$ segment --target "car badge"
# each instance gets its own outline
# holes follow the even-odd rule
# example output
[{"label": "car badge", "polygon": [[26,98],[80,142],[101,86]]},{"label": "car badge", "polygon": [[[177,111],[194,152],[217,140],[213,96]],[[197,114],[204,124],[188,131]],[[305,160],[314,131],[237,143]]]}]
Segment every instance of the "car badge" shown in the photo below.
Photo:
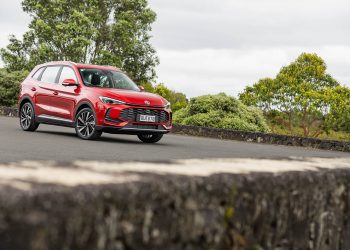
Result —
[{"label": "car badge", "polygon": [[146,100],[143,102],[147,105],[150,105],[150,101]]}]

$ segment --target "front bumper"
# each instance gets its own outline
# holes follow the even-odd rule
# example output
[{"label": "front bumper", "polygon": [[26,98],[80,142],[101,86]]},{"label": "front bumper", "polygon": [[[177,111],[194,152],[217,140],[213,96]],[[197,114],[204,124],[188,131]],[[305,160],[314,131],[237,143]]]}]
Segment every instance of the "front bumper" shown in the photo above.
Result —
[{"label": "front bumper", "polygon": [[110,126],[106,125],[108,126],[96,126],[96,129],[103,132],[114,134],[128,134],[132,135],[143,134],[166,134],[170,132],[170,129],[166,129],[163,127],[159,125],[158,124],[158,128],[148,128],[136,127],[132,125],[127,125],[123,127]]},{"label": "front bumper", "polygon": [[[98,120],[97,129],[103,132],[115,134],[148,134],[152,133],[165,134],[170,132],[172,127],[172,114],[170,109],[159,108],[149,107],[144,107],[124,105],[104,105],[103,109],[99,109],[97,113]],[[144,113],[146,114],[157,115],[157,123],[150,123],[140,122],[136,120],[137,114]]]}]

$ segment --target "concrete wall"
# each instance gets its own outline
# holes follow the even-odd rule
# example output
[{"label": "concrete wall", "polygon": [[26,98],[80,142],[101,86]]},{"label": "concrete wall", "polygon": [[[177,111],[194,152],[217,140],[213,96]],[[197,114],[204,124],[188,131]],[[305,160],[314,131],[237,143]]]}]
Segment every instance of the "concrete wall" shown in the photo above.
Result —
[{"label": "concrete wall", "polygon": [[[34,163],[0,164],[0,249],[31,250],[57,249],[92,250],[138,250],[142,249],[197,250],[207,249],[244,250],[270,249],[275,250],[346,250],[350,249],[350,170],[350,160],[329,160],[320,159],[307,162],[295,160],[261,162],[257,160],[190,161],[167,164],[143,163],[95,163],[83,162],[72,164]],[[245,165],[247,173],[238,173],[243,171]],[[323,166],[330,169],[318,169]]]}]

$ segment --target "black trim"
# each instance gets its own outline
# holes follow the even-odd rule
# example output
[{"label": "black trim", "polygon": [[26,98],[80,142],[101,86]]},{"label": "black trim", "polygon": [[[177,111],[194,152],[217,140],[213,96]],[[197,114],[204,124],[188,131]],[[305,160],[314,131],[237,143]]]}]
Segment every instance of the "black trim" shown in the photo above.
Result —
[{"label": "black trim", "polygon": [[58,84],[59,84],[59,80],[61,73],[63,69],[63,67],[64,66],[60,65],[59,64],[60,68],[56,76],[55,83]]},{"label": "black trim", "polygon": [[74,123],[75,122],[53,117],[41,116],[37,116],[36,119],[37,122],[50,125],[64,126],[67,127],[74,127]]},{"label": "black trim", "polygon": [[147,129],[131,128],[123,127],[117,128],[119,127],[105,126],[96,126],[96,129],[103,132],[113,134],[127,134],[131,135],[146,134],[166,134],[170,132],[170,130],[162,129]]},{"label": "black trim", "polygon": [[21,98],[19,102],[18,109],[18,114],[20,117],[20,112],[22,104],[26,101],[29,101],[30,102],[34,109],[34,115],[35,113],[35,106],[31,98],[27,96],[25,96]]}]

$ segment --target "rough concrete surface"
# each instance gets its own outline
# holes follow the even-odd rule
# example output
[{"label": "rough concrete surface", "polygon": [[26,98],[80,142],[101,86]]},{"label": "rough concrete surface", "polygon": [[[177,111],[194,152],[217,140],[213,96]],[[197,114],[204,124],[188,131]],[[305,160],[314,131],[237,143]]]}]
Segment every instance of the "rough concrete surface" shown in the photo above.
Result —
[{"label": "rough concrete surface", "polygon": [[0,249],[73,249],[77,250],[122,249],[225,249],[233,250],[256,249],[293,250],[306,249],[325,250],[350,250],[350,228],[348,222],[350,211],[350,159],[293,158],[282,160],[221,159],[211,160],[180,160],[167,163],[111,162],[94,162],[78,161],[70,163],[58,162],[42,162],[30,161],[0,164]]}]

